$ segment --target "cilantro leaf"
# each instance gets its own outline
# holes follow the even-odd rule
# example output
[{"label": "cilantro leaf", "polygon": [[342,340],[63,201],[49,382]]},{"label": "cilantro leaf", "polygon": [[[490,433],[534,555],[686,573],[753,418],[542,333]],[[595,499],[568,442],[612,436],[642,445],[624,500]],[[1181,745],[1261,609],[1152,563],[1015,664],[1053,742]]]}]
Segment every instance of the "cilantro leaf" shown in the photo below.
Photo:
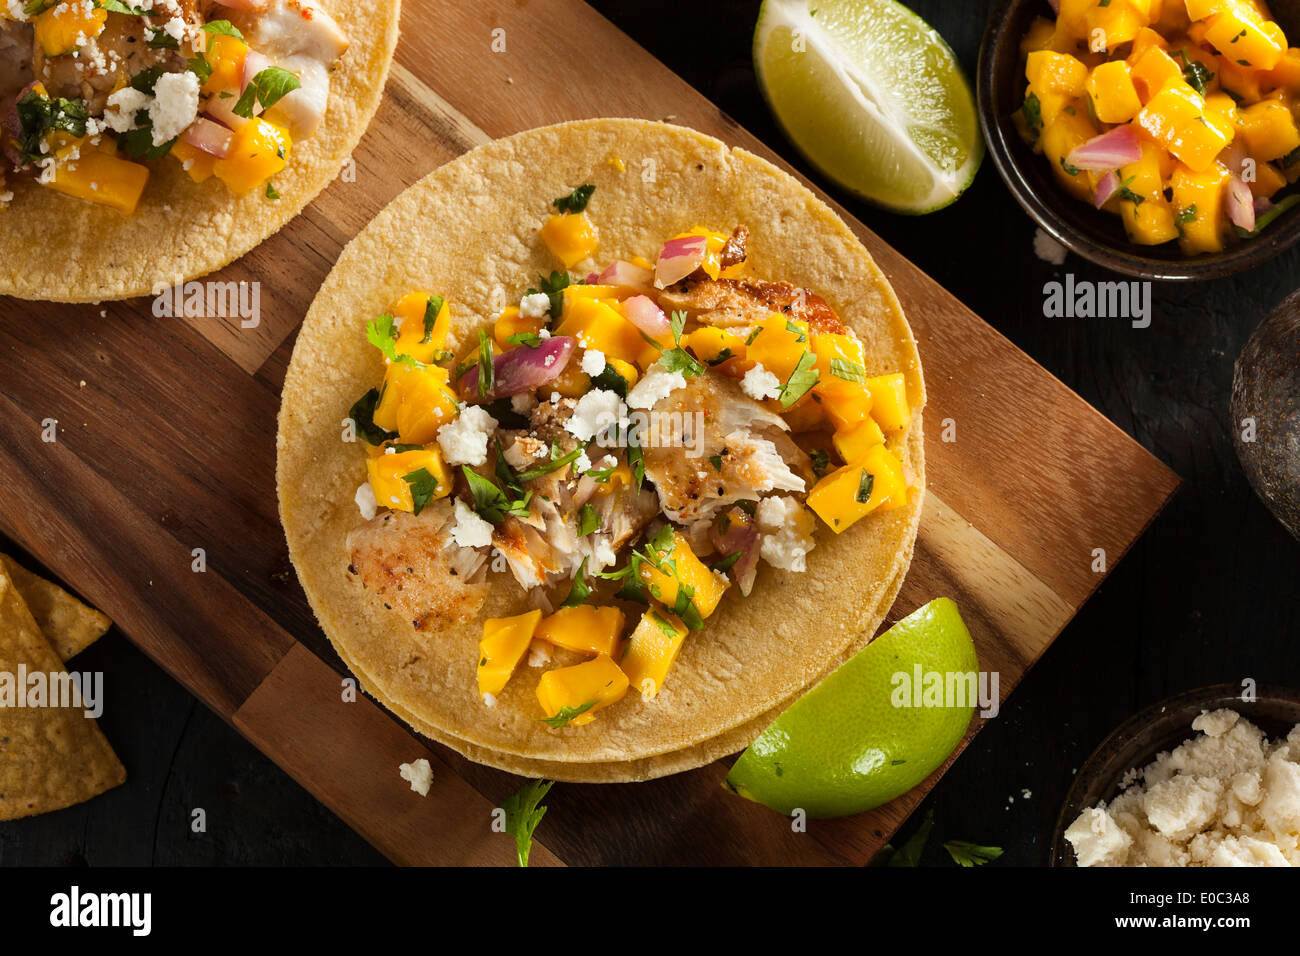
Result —
[{"label": "cilantro leaf", "polygon": [[829,365],[830,374],[843,380],[862,384],[866,380],[865,369],[861,364],[838,358],[831,358]]},{"label": "cilantro leaf", "polygon": [[571,451],[559,457],[552,456],[552,460],[544,463],[517,476],[520,482],[530,481],[555,471],[577,460],[586,450],[587,446],[580,444]]},{"label": "cilantro leaf", "polygon": [[563,290],[573,284],[571,277],[565,272],[553,271],[549,277],[539,275],[539,288],[529,288],[524,295],[543,293],[547,295],[549,300],[552,319],[559,319],[562,313],[563,305]]},{"label": "cilantro leaf", "polygon": [[502,806],[505,816],[505,831],[515,837],[519,866],[528,867],[533,834],[548,809],[540,804],[553,785],[554,781],[534,780],[524,785],[520,790],[505,801]]},{"label": "cilantro leaf", "polygon": [[424,329],[424,334],[420,344],[430,344],[436,325],[437,319],[445,305],[445,298],[435,295],[429,295],[423,317]]},{"label": "cilantro leaf", "polygon": [[381,398],[381,394],[378,388],[372,388],[352,406],[349,415],[354,424],[356,432],[372,445],[377,446],[397,438],[397,433],[380,428],[374,422],[373,417],[375,408]]},{"label": "cilantro leaf", "polygon": [[600,519],[591,503],[585,503],[580,510],[577,531],[578,537],[584,537],[600,529]]},{"label": "cilantro leaf", "polygon": [[869,501],[874,487],[874,476],[865,469],[862,468],[859,487],[854,499],[859,503],[865,504]]},{"label": "cilantro leaf", "polygon": [[657,363],[671,372],[679,372],[687,378],[703,375],[707,368],[697,359],[684,349],[678,347],[663,352]]},{"label": "cilantro leaf", "polygon": [[235,27],[229,20],[215,20],[207,23],[203,26],[203,31],[211,34],[224,35],[228,35],[241,40],[245,39],[242,32]]},{"label": "cilantro leaf", "polygon": [[260,104],[264,110],[272,107],[289,93],[301,87],[301,81],[292,73],[278,66],[271,66],[255,75],[232,109],[234,114],[247,119],[253,119],[255,104]]},{"label": "cilantro leaf", "polygon": [[564,706],[553,717],[538,719],[557,729],[567,726],[569,722],[595,706],[596,701],[590,701],[578,706]]},{"label": "cilantro leaf", "polygon": [[587,558],[584,557],[576,573],[568,595],[560,606],[565,607],[575,607],[584,604],[591,593],[591,588],[587,583],[585,577]]},{"label": "cilantro leaf", "polygon": [[912,836],[900,847],[896,849],[889,846],[874,860],[872,865],[881,865],[889,867],[917,867],[921,856],[934,824],[933,810],[929,810]]},{"label": "cilantro leaf", "polygon": [[722,559],[711,566],[711,569],[720,573],[724,573],[732,568],[743,555],[743,550],[738,550],[729,554]]},{"label": "cilantro leaf", "polygon": [[477,384],[477,390],[480,398],[485,398],[495,390],[495,366],[492,348],[485,329],[481,327],[478,331],[478,357],[477,364],[479,373]]},{"label": "cilantro leaf", "polygon": [[507,342],[511,344],[522,345],[534,349],[540,347],[541,341],[539,334],[523,332],[511,335],[507,337]]},{"label": "cilantro leaf", "polygon": [[781,403],[783,408],[789,409],[817,383],[820,377],[820,373],[815,367],[816,360],[812,352],[804,352],[789,379],[781,388]]},{"label": "cilantro leaf", "polygon": [[586,208],[596,188],[595,184],[584,184],[574,189],[569,195],[553,200],[552,204],[561,214],[573,214],[582,213]]},{"label": "cilantro leaf", "polygon": [[981,846],[965,841],[956,840],[946,842],[942,845],[954,861],[963,867],[970,867],[979,866],[997,859],[1003,854],[1003,850],[998,847]]},{"label": "cilantro leaf", "polygon": [[528,491],[522,499],[510,500],[500,488],[489,479],[478,474],[467,466],[461,467],[475,502],[475,511],[485,520],[494,525],[500,524],[507,515],[520,516],[527,514],[532,493]]},{"label": "cilantro leaf", "polygon": [[418,516],[427,505],[435,498],[440,487],[439,480],[423,467],[409,474],[402,476],[402,480],[406,482],[410,487],[413,505],[413,513]]},{"label": "cilantro leaf", "polygon": [[828,452],[824,449],[818,448],[810,452],[810,456],[815,477],[820,478],[828,471],[830,461]]},{"label": "cilantro leaf", "polygon": [[42,157],[41,145],[49,134],[55,131],[65,131],[76,137],[85,136],[88,111],[84,101],[80,99],[53,99],[32,89],[19,100],[15,108],[20,128],[17,145],[22,161],[26,163]]}]

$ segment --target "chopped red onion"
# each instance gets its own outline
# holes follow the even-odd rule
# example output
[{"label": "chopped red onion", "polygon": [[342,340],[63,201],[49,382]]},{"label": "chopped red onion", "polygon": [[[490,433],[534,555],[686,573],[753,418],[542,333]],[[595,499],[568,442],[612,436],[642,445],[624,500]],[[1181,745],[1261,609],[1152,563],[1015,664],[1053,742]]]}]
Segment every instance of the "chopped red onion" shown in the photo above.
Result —
[{"label": "chopped red onion", "polygon": [[[485,398],[493,400],[531,391],[553,381],[563,373],[576,348],[576,340],[568,336],[552,336],[542,340],[537,347],[521,346],[494,356],[494,388]],[[473,398],[478,396],[479,369],[477,363],[463,374],[458,384],[462,394]]]},{"label": "chopped red onion", "polygon": [[201,151],[222,160],[229,156],[234,134],[229,128],[211,119],[200,116],[185,132],[182,137],[183,141]]},{"label": "chopped red onion", "polygon": [[648,296],[639,295],[618,303],[625,318],[648,336],[655,338],[671,331],[671,324],[662,309]]},{"label": "chopped red onion", "polygon": [[697,270],[703,264],[707,251],[707,239],[703,236],[687,236],[670,240],[664,244],[658,258],[655,270],[655,284],[661,288],[669,286],[685,278]]},{"label": "chopped red onion", "polygon": [[1100,171],[1109,171],[1139,160],[1142,154],[1141,144],[1132,125],[1120,126],[1091,139],[1072,150],[1065,160],[1066,164],[1081,170]]},{"label": "chopped red onion", "polygon": [[654,278],[654,271],[620,260],[609,264],[599,275],[596,281],[600,284],[609,285],[642,288],[648,288],[652,285]]},{"label": "chopped red onion", "polygon": [[1094,195],[1094,206],[1100,210],[1120,188],[1120,180],[1117,172],[1112,170],[1099,180]]},{"label": "chopped red onion", "polygon": [[1256,212],[1253,195],[1248,185],[1234,174],[1229,181],[1228,192],[1228,209],[1229,217],[1236,226],[1248,232],[1253,232],[1256,224]]},{"label": "chopped red onion", "polygon": [[709,537],[717,552],[725,558],[740,550],[741,555],[730,569],[729,574],[745,596],[750,595],[756,576],[758,559],[760,554],[760,534],[755,524],[751,521],[743,522],[727,519],[729,523],[725,533],[720,532],[716,523],[710,528]]}]

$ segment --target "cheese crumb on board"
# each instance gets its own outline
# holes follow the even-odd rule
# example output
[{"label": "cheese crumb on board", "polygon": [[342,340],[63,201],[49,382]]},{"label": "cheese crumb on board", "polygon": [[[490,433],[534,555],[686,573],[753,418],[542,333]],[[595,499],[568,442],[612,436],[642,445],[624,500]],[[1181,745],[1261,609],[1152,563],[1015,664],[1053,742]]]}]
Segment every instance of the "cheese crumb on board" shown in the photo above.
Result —
[{"label": "cheese crumb on board", "polygon": [[423,796],[427,796],[433,779],[432,767],[426,758],[420,758],[412,763],[404,763],[399,766],[399,771],[401,778],[409,783],[411,790]]}]

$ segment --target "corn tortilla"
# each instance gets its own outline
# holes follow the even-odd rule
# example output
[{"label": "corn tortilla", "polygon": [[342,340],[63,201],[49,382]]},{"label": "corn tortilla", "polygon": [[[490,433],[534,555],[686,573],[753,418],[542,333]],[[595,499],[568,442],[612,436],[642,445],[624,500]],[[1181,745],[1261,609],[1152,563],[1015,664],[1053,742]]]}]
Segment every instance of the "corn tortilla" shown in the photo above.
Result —
[{"label": "corn tortilla", "polygon": [[[0,709],[0,821],[44,813],[83,802],[124,782],[127,774],[94,720],[84,716],[83,708],[13,707]],[[0,672],[17,676],[21,664],[28,674],[39,672],[49,675],[64,672],[62,661],[43,635],[4,566],[0,564]]]},{"label": "corn tortilla", "polygon": [[[781,707],[877,631],[911,558],[925,482],[920,418],[925,392],[915,342],[888,281],[846,225],[805,187],[764,160],[688,129],[640,120],[604,119],[541,128],[489,144],[447,164],[399,197],[347,247],[304,321],[287,377],[279,423],[277,477],[281,514],[292,559],[322,628],[367,690],[418,729],[473,757],[601,766],[611,779],[637,779],[686,768],[745,745]],[[354,401],[383,377],[383,357],[365,342],[364,324],[405,292],[424,287],[448,297],[455,340],[462,342],[495,319],[502,291],[514,299],[557,263],[536,234],[552,199],[585,182],[598,186],[587,212],[601,235],[600,261],[653,253],[664,239],[700,224],[724,231],[744,223],[751,229],[749,272],[806,286],[824,297],[865,342],[869,376],[902,370],[907,379],[914,419],[900,450],[914,493],[908,507],[859,522],[838,536],[821,527],[805,574],[763,567],[749,599],[730,591],[702,632],[691,634],[658,698],[645,703],[635,691],[587,725],[554,730],[539,721],[535,671],[523,667],[490,709],[478,697],[475,670],[482,620],[432,634],[416,632],[402,615],[386,610],[348,572],[347,533],[361,521],[352,498],[365,473],[361,448],[341,441],[340,423]],[[520,613],[526,598],[511,577],[496,576],[481,618]]]},{"label": "corn tortilla", "polygon": [[83,651],[106,633],[112,622],[106,615],[86,605],[59,586],[27,570],[7,555],[0,553],[0,565],[7,571],[11,581],[31,613],[37,625],[62,661],[66,661]]},{"label": "corn tortilla", "polygon": [[350,48],[333,74],[327,115],[315,135],[293,146],[288,167],[272,181],[281,198],[272,202],[261,189],[238,197],[216,178],[196,184],[170,156],[151,164],[152,174],[135,214],[126,218],[114,210],[66,197],[31,181],[9,179],[14,198],[0,213],[0,295],[64,302],[96,302],[156,294],[158,287],[212,273],[252,250],[297,216],[337,175],[363,135],[380,102],[398,35],[400,0],[319,0],[319,6],[334,16],[351,38]]}]

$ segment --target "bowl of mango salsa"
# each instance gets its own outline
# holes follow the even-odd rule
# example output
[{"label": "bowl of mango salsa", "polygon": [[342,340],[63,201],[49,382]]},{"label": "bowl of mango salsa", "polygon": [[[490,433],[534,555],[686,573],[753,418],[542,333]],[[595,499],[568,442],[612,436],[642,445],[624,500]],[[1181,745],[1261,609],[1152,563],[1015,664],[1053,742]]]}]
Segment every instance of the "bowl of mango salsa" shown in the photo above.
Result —
[{"label": "bowl of mango salsa", "polygon": [[995,10],[983,46],[979,75],[981,118],[994,162],[1019,202],[1046,231],[1077,254],[1116,271],[1151,279],[1207,279],[1231,274],[1270,259],[1300,238],[1300,0],[1112,0],[1011,0]]}]

